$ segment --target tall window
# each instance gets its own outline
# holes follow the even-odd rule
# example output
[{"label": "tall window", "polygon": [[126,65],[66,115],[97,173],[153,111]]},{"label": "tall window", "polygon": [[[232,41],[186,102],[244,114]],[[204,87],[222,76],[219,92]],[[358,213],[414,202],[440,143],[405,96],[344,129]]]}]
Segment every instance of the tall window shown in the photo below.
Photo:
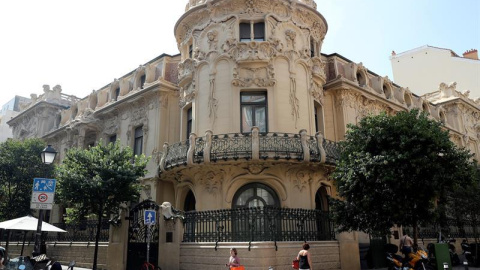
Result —
[{"label": "tall window", "polygon": [[145,74],[141,76],[140,79],[140,89],[143,89],[144,87],[144,85],[146,80],[146,76]]},{"label": "tall window", "polygon": [[264,22],[250,23],[251,22],[247,23],[241,23],[239,24],[240,36],[240,41],[242,42],[255,41],[265,41],[265,26]]},{"label": "tall window", "polygon": [[143,127],[137,127],[134,132],[134,155],[138,155],[142,154],[143,144]]},{"label": "tall window", "polygon": [[241,95],[241,132],[243,133],[250,132],[252,127],[255,126],[259,127],[260,132],[267,132],[267,96],[265,92],[242,92]]},{"label": "tall window", "polygon": [[323,110],[321,105],[316,102],[314,104],[315,123],[315,131],[324,133],[323,113]]},{"label": "tall window", "polygon": [[114,100],[118,100],[118,98],[120,94],[120,87],[119,87],[115,89],[115,95]]},{"label": "tall window", "polygon": [[187,111],[187,119],[186,124],[187,122],[186,129],[186,138],[188,139],[190,134],[192,131],[192,108],[190,107]]},{"label": "tall window", "polygon": [[109,138],[109,143],[115,143],[117,139],[117,135],[115,134],[116,135],[111,135]]},{"label": "tall window", "polygon": [[189,53],[188,51],[189,55],[189,58],[193,58],[193,45],[189,45]]}]

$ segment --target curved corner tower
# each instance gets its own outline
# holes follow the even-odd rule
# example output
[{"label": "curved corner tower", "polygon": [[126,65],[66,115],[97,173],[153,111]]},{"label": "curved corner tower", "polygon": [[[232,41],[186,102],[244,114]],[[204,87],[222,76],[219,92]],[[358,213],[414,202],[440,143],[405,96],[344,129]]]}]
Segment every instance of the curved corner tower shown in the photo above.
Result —
[{"label": "curved corner tower", "polygon": [[[183,109],[183,139],[191,132],[202,135],[209,129],[215,134],[236,133],[250,133],[253,126],[257,126],[260,132],[280,132],[297,133],[304,128],[308,134],[314,134],[318,129],[315,110],[315,106],[321,106],[323,95],[322,87],[325,82],[324,64],[320,58],[321,46],[327,31],[327,24],[324,18],[317,10],[314,0],[190,0],[185,13],[178,21],[175,27],[175,35],[182,58],[179,69],[180,105]],[[186,124],[191,119],[191,126]]]}]

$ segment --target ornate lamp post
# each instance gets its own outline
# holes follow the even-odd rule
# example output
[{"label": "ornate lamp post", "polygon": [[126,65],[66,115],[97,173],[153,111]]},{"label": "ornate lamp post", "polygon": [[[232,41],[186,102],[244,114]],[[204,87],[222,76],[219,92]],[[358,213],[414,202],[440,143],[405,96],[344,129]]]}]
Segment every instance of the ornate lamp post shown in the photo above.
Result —
[{"label": "ornate lamp post", "polygon": [[[35,243],[34,250],[32,255],[34,256],[38,256],[40,254],[41,236],[43,217],[43,210],[41,209],[40,208],[39,213],[37,228],[35,238]],[[54,148],[51,147],[51,145],[48,145],[41,153],[42,162],[47,165],[52,164],[55,158],[57,153]]]}]

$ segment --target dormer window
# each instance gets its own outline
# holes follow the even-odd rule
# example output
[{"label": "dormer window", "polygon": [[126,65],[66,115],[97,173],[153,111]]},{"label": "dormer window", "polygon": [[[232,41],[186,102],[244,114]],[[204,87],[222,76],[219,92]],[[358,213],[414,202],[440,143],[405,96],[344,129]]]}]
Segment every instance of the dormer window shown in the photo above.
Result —
[{"label": "dormer window", "polygon": [[114,99],[115,101],[119,99],[118,98],[120,95],[120,87],[117,87],[115,90],[115,94]]},{"label": "dormer window", "polygon": [[146,80],[146,76],[145,74],[141,76],[140,79],[140,89],[143,89],[144,87],[144,85]]},{"label": "dormer window", "polygon": [[250,22],[246,23],[240,23],[239,25],[240,37],[240,41],[242,42],[257,41],[265,41],[265,26],[264,22]]}]

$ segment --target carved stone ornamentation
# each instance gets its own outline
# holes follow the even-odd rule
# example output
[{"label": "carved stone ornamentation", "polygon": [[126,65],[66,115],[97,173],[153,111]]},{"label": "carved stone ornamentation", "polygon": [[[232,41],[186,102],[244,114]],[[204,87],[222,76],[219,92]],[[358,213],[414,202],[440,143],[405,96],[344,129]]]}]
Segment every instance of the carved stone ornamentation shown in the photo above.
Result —
[{"label": "carved stone ornamentation", "polygon": [[210,94],[208,103],[209,111],[209,117],[212,121],[212,129],[213,129],[217,115],[218,101],[215,97],[215,78],[213,74],[210,78]]},{"label": "carved stone ornamentation", "polygon": [[276,80],[274,78],[274,70],[273,65],[267,65],[269,66],[257,68],[242,67],[234,68],[232,85],[236,86],[245,87],[255,86],[262,87],[274,86],[276,84]]},{"label": "carved stone ornamentation", "polygon": [[118,133],[119,127],[118,117],[116,115],[108,119],[104,122],[104,133],[110,135]]},{"label": "carved stone ornamentation", "polygon": [[179,103],[180,107],[184,107],[187,103],[191,102],[195,97],[196,95],[195,86],[194,82],[188,84],[184,87],[181,87],[180,90],[179,95],[180,93],[180,98]]},{"label": "carved stone ornamentation", "polygon": [[299,108],[299,101],[297,97],[296,88],[296,80],[294,76],[292,75],[291,74],[290,81],[290,91],[289,100],[291,107],[291,115],[293,116],[295,123],[295,128],[297,128],[297,122],[300,117]]},{"label": "carved stone ornamentation", "polygon": [[209,49],[212,50],[217,50],[217,46],[218,38],[217,40],[218,32],[216,30],[212,30],[207,32],[207,41],[209,45]]},{"label": "carved stone ornamentation", "polygon": [[221,186],[221,176],[220,174],[216,174],[212,171],[210,171],[204,174],[201,173],[196,175],[196,182],[203,186],[206,191],[211,194],[215,194],[220,190]]}]

